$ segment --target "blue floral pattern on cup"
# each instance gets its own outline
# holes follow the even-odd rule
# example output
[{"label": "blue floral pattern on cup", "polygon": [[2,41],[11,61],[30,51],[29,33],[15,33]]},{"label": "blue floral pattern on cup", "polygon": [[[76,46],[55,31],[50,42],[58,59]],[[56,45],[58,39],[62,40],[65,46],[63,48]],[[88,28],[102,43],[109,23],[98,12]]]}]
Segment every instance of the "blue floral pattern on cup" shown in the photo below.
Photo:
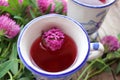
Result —
[{"label": "blue floral pattern on cup", "polygon": [[90,36],[95,33],[96,33],[99,28],[100,28],[103,21],[105,17],[105,16],[110,8],[110,6],[111,6],[117,1],[115,0],[110,0],[106,3],[101,5],[94,5],[85,3],[79,0],[68,0],[67,11],[67,16],[68,16],[76,20],[82,24],[87,31],[89,35]]},{"label": "blue floral pattern on cup", "polygon": [[89,21],[85,23],[81,22],[80,23],[85,26],[91,26],[91,28],[86,29],[89,35],[90,35],[96,31],[98,30],[102,23],[104,19],[106,14],[106,10],[104,10],[100,12],[96,15],[95,16],[96,20],[97,18],[101,18],[100,19],[98,22],[94,20],[89,20]]}]

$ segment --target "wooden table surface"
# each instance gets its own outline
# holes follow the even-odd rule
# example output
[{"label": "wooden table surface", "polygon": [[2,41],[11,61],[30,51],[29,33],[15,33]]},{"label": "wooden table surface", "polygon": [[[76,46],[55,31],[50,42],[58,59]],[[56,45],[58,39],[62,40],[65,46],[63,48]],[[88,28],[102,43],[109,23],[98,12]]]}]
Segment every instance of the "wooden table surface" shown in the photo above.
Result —
[{"label": "wooden table surface", "polygon": [[[100,38],[101,38],[107,35],[111,35],[116,36],[120,33],[120,1],[116,2],[113,6],[112,5],[107,15],[106,16],[106,17],[102,25],[98,31]],[[109,72],[105,72],[101,74],[96,76],[89,80],[120,80],[120,75],[116,76]],[[72,79],[73,80],[77,80],[77,79],[80,74],[80,71],[82,70],[79,71],[75,74],[74,75]]]}]

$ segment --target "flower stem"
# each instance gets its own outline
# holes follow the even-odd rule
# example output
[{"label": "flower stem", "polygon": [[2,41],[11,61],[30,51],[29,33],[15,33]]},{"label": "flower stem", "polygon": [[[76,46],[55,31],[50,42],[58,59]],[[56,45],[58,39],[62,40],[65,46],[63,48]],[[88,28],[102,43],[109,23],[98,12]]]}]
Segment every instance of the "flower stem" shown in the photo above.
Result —
[{"label": "flower stem", "polygon": [[14,79],[19,75],[24,67],[20,60],[19,59],[17,60],[20,64],[20,68],[18,72],[13,76]]},{"label": "flower stem", "polygon": [[89,65],[84,69],[86,70],[83,70],[83,71],[80,76],[79,76],[77,80],[80,80],[85,73],[86,73],[88,69],[90,69],[92,65],[96,62],[96,60],[94,61]]},{"label": "flower stem", "polygon": [[3,52],[1,55],[2,58],[0,58],[1,61],[1,59],[6,57],[8,54],[7,53],[11,51],[9,51],[11,47],[11,44],[13,43],[9,42],[8,46]]},{"label": "flower stem", "polygon": [[12,74],[8,71],[8,73],[10,77],[10,79],[8,80],[13,80]]},{"label": "flower stem", "polygon": [[84,80],[88,80],[90,72],[88,72]]},{"label": "flower stem", "polygon": [[104,66],[103,68],[98,71],[94,72],[93,74],[88,77],[88,79],[104,71],[108,66]]},{"label": "flower stem", "polygon": [[[91,75],[88,77],[88,79],[96,75],[101,73],[108,67],[110,67],[108,66],[116,62],[116,60],[113,61],[107,65],[107,64],[102,68],[99,70],[95,72]],[[100,59],[99,62],[101,62]]]}]

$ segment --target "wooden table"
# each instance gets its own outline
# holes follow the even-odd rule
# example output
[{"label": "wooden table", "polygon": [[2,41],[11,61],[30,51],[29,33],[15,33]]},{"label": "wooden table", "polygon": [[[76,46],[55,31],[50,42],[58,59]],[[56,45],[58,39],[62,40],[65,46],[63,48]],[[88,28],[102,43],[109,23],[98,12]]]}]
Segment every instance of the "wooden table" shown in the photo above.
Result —
[{"label": "wooden table", "polygon": [[[105,37],[103,36],[110,35],[117,36],[120,32],[120,1],[116,2],[118,3],[114,3],[116,4],[112,6],[111,7],[105,19],[105,20],[102,25],[98,31],[100,38]],[[110,72],[104,72],[101,74],[96,76],[89,80],[120,80],[120,75],[116,76],[112,73]],[[75,75],[74,73],[72,80],[77,80],[77,79],[80,74],[80,71],[82,70],[78,71]],[[83,70],[85,68],[84,66]]]}]

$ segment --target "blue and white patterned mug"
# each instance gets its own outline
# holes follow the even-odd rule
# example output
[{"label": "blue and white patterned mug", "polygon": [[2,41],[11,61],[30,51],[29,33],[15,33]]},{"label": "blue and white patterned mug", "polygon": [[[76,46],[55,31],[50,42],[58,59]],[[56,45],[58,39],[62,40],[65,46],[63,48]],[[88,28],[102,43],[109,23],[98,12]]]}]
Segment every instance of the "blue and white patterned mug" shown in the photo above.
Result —
[{"label": "blue and white patterned mug", "polygon": [[67,0],[68,4],[67,8],[68,8],[67,12],[67,16],[68,16],[76,20],[82,24],[87,31],[89,35],[90,35],[96,32],[100,27],[109,9],[112,4],[116,2],[116,0],[106,0],[108,1],[104,4],[100,5],[93,5],[82,2],[79,0]]},{"label": "blue and white patterned mug", "polygon": [[[57,14],[50,14],[42,16],[36,18],[31,21],[24,27],[19,36],[17,43],[17,48],[19,56],[23,63],[35,76],[37,80],[68,80],[70,79],[72,74],[73,74],[83,67],[87,60],[90,60],[98,57],[102,55],[104,50],[103,45],[100,43],[90,43],[87,32],[86,31],[81,24],[74,20],[66,16]],[[42,31],[49,28],[49,25],[54,25],[58,25],[57,27],[62,30],[62,31],[73,39],[77,47],[77,55],[75,60],[72,65],[68,68],[62,71],[58,72],[48,72],[44,70],[37,66],[31,58],[30,53],[30,49],[32,44],[36,39],[37,38],[42,34]]]}]

